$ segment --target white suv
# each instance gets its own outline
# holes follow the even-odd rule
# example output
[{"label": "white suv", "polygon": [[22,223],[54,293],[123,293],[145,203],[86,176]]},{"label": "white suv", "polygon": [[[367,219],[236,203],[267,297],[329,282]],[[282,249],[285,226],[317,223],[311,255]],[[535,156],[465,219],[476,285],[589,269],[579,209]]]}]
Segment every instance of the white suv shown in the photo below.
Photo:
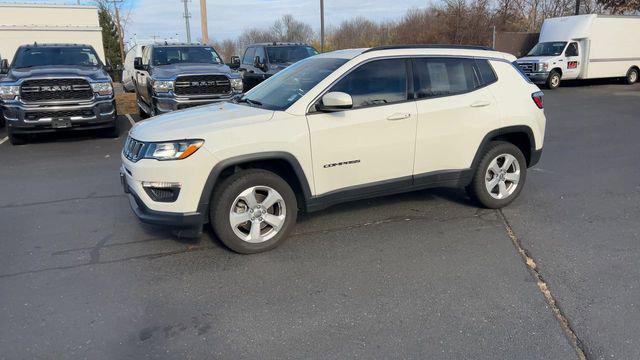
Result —
[{"label": "white suv", "polygon": [[466,187],[471,197],[481,205],[490,208],[503,207],[515,199],[524,187],[527,168],[537,163],[541,155],[545,128],[542,94],[513,64],[514,56],[477,47],[453,46],[401,46],[337,51],[318,55],[301,61],[275,75],[235,101],[166,114],[137,124],[130,132],[122,153],[121,179],[137,216],[145,223],[171,225],[187,237],[200,234],[205,223],[210,223],[218,237],[231,249],[240,253],[255,253],[273,248],[281,243],[294,226],[298,211],[315,211],[340,202],[434,187]]}]

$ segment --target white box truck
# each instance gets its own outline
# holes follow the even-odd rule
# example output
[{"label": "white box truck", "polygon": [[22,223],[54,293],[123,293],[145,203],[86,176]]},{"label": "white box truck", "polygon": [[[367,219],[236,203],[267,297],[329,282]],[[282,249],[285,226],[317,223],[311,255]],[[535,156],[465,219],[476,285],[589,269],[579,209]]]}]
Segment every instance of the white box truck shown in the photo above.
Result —
[{"label": "white box truck", "polygon": [[102,38],[102,31],[99,23],[97,7],[93,6],[34,4],[0,4],[0,55],[10,63],[18,46],[37,43],[42,44],[80,44],[91,45],[96,51],[103,63],[105,62]]},{"label": "white box truck", "polygon": [[590,14],[546,19],[543,24],[538,43],[526,56],[516,61],[525,73],[534,83],[543,84],[552,89],[559,87],[562,80],[606,78],[625,78],[627,83],[631,84],[638,81],[640,73],[640,47],[637,39],[640,34],[640,16],[610,16]]}]

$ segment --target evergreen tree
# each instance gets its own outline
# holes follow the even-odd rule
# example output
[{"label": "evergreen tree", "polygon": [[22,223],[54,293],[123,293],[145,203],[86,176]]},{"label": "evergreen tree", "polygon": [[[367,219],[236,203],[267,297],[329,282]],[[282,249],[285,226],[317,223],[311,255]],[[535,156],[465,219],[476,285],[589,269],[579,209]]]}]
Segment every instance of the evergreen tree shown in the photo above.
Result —
[{"label": "evergreen tree", "polygon": [[119,36],[115,20],[105,3],[99,2],[98,7],[99,23],[102,29],[103,45],[106,59],[114,68],[117,66],[122,64],[122,55],[120,51],[119,40]]}]

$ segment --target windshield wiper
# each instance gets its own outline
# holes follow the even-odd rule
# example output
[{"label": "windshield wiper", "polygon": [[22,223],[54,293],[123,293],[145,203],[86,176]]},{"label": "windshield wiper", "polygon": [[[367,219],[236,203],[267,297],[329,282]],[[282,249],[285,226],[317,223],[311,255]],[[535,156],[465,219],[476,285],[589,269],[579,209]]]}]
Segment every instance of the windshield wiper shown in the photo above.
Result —
[{"label": "windshield wiper", "polygon": [[248,105],[253,105],[261,107],[263,105],[260,101],[248,99],[248,98],[243,97],[238,100],[238,103],[243,102],[250,104]]}]

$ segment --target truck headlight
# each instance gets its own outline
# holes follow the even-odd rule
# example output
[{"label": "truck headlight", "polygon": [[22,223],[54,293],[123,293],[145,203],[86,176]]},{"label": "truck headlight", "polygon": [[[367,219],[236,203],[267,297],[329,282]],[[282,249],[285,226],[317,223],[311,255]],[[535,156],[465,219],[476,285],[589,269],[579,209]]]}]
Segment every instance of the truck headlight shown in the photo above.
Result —
[{"label": "truck headlight", "polygon": [[241,78],[231,78],[230,81],[231,86],[234,92],[242,92],[243,90],[243,82]]},{"label": "truck headlight", "polygon": [[170,91],[174,90],[174,82],[172,81],[156,80],[152,82],[152,87],[154,92],[157,93],[166,93]]},{"label": "truck headlight", "polygon": [[188,157],[194,153],[204,144],[204,140],[196,139],[192,140],[175,141],[159,143],[149,143],[149,146],[146,152],[145,158],[149,159],[164,160],[181,160]]},{"label": "truck headlight", "polygon": [[98,94],[102,96],[106,96],[114,94],[113,93],[113,88],[111,83],[109,82],[105,82],[101,83],[92,83],[91,85],[93,92]]},{"label": "truck headlight", "polygon": [[14,100],[16,96],[18,96],[20,91],[20,87],[19,86],[15,86],[11,85],[13,86],[0,86],[0,99],[5,100]]},{"label": "truck headlight", "polygon": [[538,63],[538,71],[547,71],[549,66],[549,64],[548,63],[540,62],[542,63]]}]

